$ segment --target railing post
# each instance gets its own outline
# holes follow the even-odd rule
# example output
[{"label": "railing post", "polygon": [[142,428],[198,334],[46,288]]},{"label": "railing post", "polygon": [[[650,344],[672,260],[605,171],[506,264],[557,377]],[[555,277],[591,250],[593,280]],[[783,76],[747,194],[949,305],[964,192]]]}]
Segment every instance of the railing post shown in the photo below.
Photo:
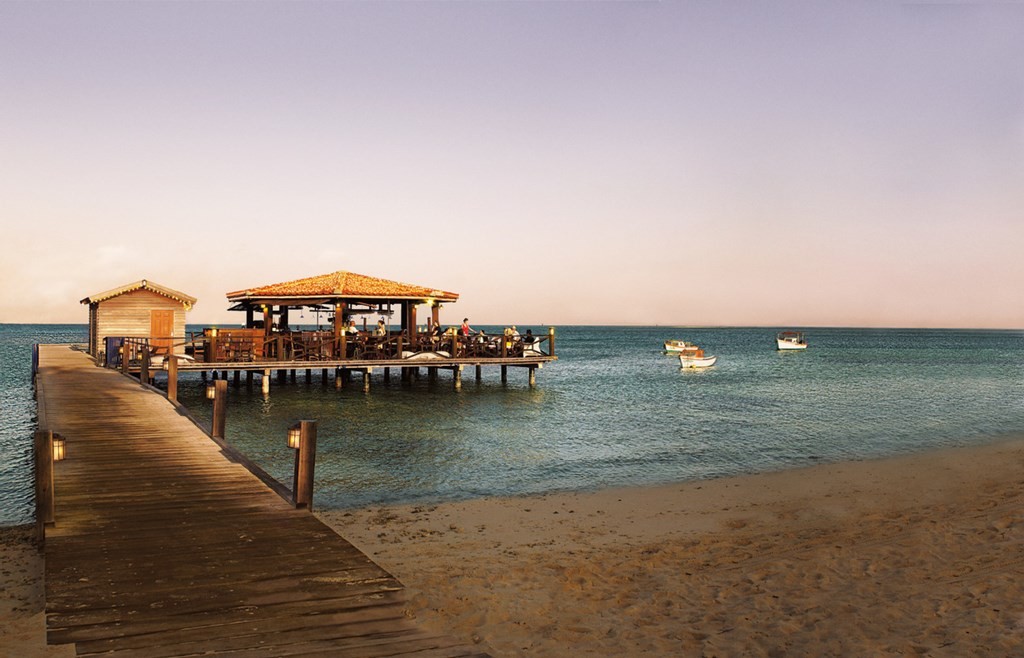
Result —
[{"label": "railing post", "polygon": [[143,346],[142,351],[140,370],[140,375],[139,379],[142,384],[148,384],[150,375],[150,350],[148,346]]},{"label": "railing post", "polygon": [[550,326],[548,331],[549,337],[549,356],[555,356],[555,328]]},{"label": "railing post", "polygon": [[165,361],[167,365],[168,379],[167,398],[171,401],[177,401],[178,371],[177,357],[172,354],[168,354]]},{"label": "railing post", "polygon": [[55,517],[53,486],[54,480],[53,457],[53,432],[48,430],[37,430],[34,435],[35,494],[36,498],[36,515],[37,537],[40,542],[45,541],[45,525],[54,525]]},{"label": "railing post", "polygon": [[347,331],[341,334],[340,341],[340,347],[339,360],[347,360]]},{"label": "railing post", "polygon": [[213,404],[212,436],[216,438],[225,438],[225,421],[227,402],[227,381],[224,379],[214,381],[215,392]]},{"label": "railing post", "polygon": [[303,420],[300,423],[300,443],[295,455],[295,478],[293,482],[293,494],[295,507],[312,509],[314,470],[316,453],[317,431],[317,421]]},{"label": "railing post", "polygon": [[122,374],[127,375],[129,371],[130,349],[130,344],[127,338],[122,340],[121,355],[121,370]]}]

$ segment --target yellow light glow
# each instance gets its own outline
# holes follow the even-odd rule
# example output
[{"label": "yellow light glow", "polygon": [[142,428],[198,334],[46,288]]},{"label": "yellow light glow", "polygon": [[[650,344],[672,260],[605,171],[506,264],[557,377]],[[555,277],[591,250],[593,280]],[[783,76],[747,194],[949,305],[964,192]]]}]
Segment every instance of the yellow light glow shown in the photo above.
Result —
[{"label": "yellow light glow", "polygon": [[287,447],[294,449],[298,449],[301,444],[301,432],[300,425],[296,425],[289,428],[287,436]]},{"label": "yellow light glow", "polygon": [[66,440],[58,434],[53,434],[52,449],[53,459],[55,462],[64,460],[66,456]]}]

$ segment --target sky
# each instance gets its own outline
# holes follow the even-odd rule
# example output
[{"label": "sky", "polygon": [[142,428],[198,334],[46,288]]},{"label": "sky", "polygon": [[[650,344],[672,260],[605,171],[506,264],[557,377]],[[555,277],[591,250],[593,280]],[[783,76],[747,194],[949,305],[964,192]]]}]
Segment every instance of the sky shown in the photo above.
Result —
[{"label": "sky", "polygon": [[777,2],[243,2],[0,2],[0,322],[87,322],[83,297],[144,278],[198,297],[191,323],[241,323],[241,314],[227,312],[226,292],[342,270],[459,292],[461,299],[441,321],[483,324],[597,324],[1024,328],[1024,5],[1013,3]]}]

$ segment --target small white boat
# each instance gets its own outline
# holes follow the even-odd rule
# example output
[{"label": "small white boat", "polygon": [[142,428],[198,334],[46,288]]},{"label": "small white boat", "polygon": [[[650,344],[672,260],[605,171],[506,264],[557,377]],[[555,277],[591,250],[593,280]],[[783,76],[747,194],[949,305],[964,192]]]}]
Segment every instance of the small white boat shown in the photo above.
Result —
[{"label": "small white boat", "polygon": [[683,349],[679,352],[679,358],[681,367],[686,368],[706,368],[714,365],[718,356],[706,356],[703,350],[693,344]]},{"label": "small white boat", "polygon": [[674,353],[678,353],[690,348],[695,348],[696,346],[692,343],[683,340],[672,339],[664,341],[664,348],[665,352]]},{"label": "small white boat", "polygon": [[777,333],[777,350],[801,350],[807,348],[807,343],[803,333],[795,331],[785,331]]}]

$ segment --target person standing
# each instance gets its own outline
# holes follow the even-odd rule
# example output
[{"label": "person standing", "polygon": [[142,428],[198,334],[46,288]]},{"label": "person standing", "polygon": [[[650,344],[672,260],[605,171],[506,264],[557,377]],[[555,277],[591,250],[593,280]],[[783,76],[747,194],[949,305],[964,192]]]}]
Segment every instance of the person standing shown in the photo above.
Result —
[{"label": "person standing", "polygon": [[468,336],[474,332],[468,323],[468,318],[464,318],[463,322],[461,326],[460,331],[461,335]]}]

